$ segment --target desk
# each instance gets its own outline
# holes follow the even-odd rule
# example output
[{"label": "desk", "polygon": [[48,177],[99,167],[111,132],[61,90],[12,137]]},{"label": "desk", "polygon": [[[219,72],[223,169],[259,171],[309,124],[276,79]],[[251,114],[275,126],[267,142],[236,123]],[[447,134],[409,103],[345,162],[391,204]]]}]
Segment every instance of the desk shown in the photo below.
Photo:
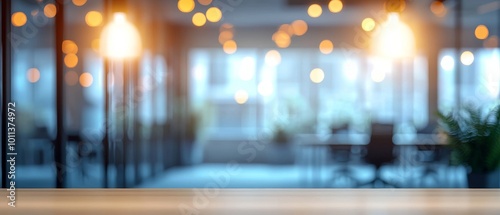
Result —
[{"label": "desk", "polygon": [[[295,136],[296,142],[298,146],[304,148],[298,151],[306,163],[305,174],[304,173],[306,187],[318,187],[323,188],[321,171],[323,163],[322,160],[325,156],[325,151],[331,146],[338,146],[355,147],[360,150],[370,142],[370,134],[354,133],[344,133],[342,134],[299,134]],[[393,136],[393,141],[398,151],[398,160],[403,165],[412,161],[412,151],[418,148],[426,148],[430,150],[437,146],[442,146],[446,145],[446,139],[442,136],[435,134],[409,134],[395,133]]]},{"label": "desk", "polygon": [[[148,190],[131,189],[127,190],[18,190],[17,195],[18,200],[16,208],[7,208],[5,199],[0,207],[0,214],[9,215],[92,215],[166,215],[189,214],[212,215],[272,215],[297,215],[340,214],[344,215],[355,214],[373,215],[377,214],[392,215],[435,215],[449,214],[458,215],[498,215],[500,211],[500,190],[389,190],[383,189],[361,190],[309,190],[305,189],[291,190],[231,190],[218,190],[213,197],[198,202],[198,210],[193,204],[193,199],[206,199],[205,196],[197,194],[196,190],[185,189],[173,190]],[[182,213],[179,207],[192,207],[193,213]]]}]

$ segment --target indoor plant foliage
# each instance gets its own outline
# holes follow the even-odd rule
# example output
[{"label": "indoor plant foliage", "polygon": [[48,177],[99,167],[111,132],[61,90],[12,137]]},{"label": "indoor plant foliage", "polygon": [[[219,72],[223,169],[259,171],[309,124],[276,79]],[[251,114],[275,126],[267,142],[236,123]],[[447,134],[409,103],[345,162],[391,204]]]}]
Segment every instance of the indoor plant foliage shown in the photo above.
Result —
[{"label": "indoor plant foliage", "polygon": [[447,135],[448,143],[452,150],[451,160],[452,164],[460,165],[464,165],[469,168],[471,174],[487,174],[498,170],[500,166],[500,111],[498,106],[486,113],[479,108],[469,105],[457,111],[448,114],[438,113],[441,125]]},{"label": "indoor plant foliage", "polygon": [[272,139],[274,143],[281,144],[287,144],[290,140],[290,133],[286,128],[284,125],[276,125],[275,129],[273,131],[273,137]]}]

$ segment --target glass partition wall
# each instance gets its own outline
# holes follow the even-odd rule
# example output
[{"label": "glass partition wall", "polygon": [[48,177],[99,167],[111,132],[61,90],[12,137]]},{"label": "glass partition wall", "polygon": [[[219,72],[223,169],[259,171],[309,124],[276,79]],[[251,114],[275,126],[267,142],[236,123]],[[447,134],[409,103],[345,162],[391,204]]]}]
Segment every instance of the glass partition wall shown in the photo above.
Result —
[{"label": "glass partition wall", "polygon": [[[172,117],[167,106],[173,94],[169,88],[175,88],[168,83],[168,53],[164,47],[168,38],[164,36],[168,27],[155,18],[158,14],[146,12],[151,9],[135,1],[60,1],[32,0],[10,1],[11,33],[7,35],[12,46],[10,54],[12,67],[10,83],[12,88],[6,90],[12,95],[11,101],[15,101],[17,106],[17,168],[18,172],[16,182],[19,187],[49,188],[58,186],[78,188],[95,187],[131,187],[175,164],[175,143],[166,140],[171,138],[168,122]],[[128,19],[141,28],[144,49],[142,57],[124,62],[113,62],[100,55],[100,36],[104,27],[111,19],[114,8],[128,8]],[[58,115],[56,87],[58,80],[62,81],[63,99],[63,114]],[[58,117],[63,117],[64,136],[62,140],[57,139]],[[61,62],[63,75],[61,80],[56,78],[56,62]],[[56,162],[56,152],[65,154],[64,162]],[[57,46],[62,50],[61,61],[56,61]],[[62,41],[56,35],[57,31],[63,31]],[[107,92],[109,101],[106,114],[105,102]],[[58,14],[64,22],[56,23]],[[154,34],[145,32],[156,29]],[[59,178],[56,174],[58,167],[60,172]],[[124,76],[124,70],[128,73],[129,77]],[[127,141],[123,141],[125,131]],[[63,146],[59,151],[54,149]],[[58,145],[59,140],[64,144]]]}]

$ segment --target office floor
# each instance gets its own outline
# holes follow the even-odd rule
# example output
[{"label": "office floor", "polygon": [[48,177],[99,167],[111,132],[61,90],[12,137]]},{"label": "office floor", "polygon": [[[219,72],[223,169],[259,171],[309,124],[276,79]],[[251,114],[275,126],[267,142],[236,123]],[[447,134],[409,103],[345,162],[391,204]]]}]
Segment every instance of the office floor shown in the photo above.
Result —
[{"label": "office floor", "polygon": [[[298,165],[275,165],[253,164],[237,164],[237,171],[230,172],[226,188],[349,188],[355,186],[352,180],[348,180],[340,170],[340,166],[330,165],[324,166],[318,171],[314,171],[309,167]],[[403,188],[466,188],[465,170],[461,168],[453,168],[442,166],[436,168],[437,172],[432,175],[421,177],[424,170],[422,166],[412,167],[407,167],[395,165],[382,167],[381,173],[383,178]],[[227,174],[227,164],[201,164],[185,167],[178,167],[170,169],[154,177],[143,181],[137,188],[181,188],[204,187],[220,178],[226,179],[223,175]],[[54,183],[54,169],[49,166],[21,166],[17,168],[20,176],[17,182],[19,188],[51,188]],[[103,183],[99,180],[102,176],[102,169],[97,165],[89,165],[83,170],[78,167],[71,168],[68,172],[68,188],[100,188]],[[373,177],[374,171],[373,167],[365,165],[350,165],[349,169],[352,176],[362,183],[368,181]],[[148,176],[149,166],[145,165],[141,169],[145,171],[143,175]],[[133,176],[133,169],[129,168],[129,175]],[[113,168],[111,168],[110,177],[114,177]],[[361,188],[368,188],[371,186],[365,186]]]},{"label": "office floor", "polygon": [[[204,164],[195,166],[175,168],[168,171],[154,179],[145,181],[138,188],[180,188],[205,187],[221,178],[225,179],[224,175],[229,175],[226,188],[347,188],[354,187],[353,181],[343,176],[343,173],[338,171],[342,167],[332,165],[324,167],[319,171],[313,172],[310,168],[294,165],[260,165],[252,164],[238,165],[238,170],[232,174],[227,174],[227,164]],[[444,166],[437,168],[437,173],[422,178],[424,167],[416,167],[384,166],[381,171],[382,177],[400,187],[415,188],[464,188],[467,186],[464,168],[447,168]],[[372,166],[358,165],[349,166],[351,176],[356,179],[361,183],[369,181],[374,175],[374,170]],[[370,188],[372,185],[367,185],[360,188]],[[384,186],[376,184],[376,188]]]}]

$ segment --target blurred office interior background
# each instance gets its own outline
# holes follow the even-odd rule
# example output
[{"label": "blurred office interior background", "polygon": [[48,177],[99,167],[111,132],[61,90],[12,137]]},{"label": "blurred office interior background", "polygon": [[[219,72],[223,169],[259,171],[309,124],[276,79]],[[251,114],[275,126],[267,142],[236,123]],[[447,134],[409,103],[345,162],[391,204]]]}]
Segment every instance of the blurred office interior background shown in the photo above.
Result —
[{"label": "blurred office interior background", "polygon": [[[485,112],[497,106],[500,94],[500,58],[498,36],[500,32],[500,0],[490,0],[183,0],[2,0],[2,30],[3,100],[16,102],[16,124],[17,140],[16,183],[19,188],[183,188],[215,186],[223,188],[347,188],[393,187],[402,188],[468,188],[468,167],[451,163],[452,149],[447,146],[446,135],[438,120],[438,111],[449,113],[471,103]],[[111,22],[124,22],[124,17],[129,23],[123,32],[105,35],[105,28],[112,32]],[[104,49],[114,44],[120,47],[110,51]]]}]

